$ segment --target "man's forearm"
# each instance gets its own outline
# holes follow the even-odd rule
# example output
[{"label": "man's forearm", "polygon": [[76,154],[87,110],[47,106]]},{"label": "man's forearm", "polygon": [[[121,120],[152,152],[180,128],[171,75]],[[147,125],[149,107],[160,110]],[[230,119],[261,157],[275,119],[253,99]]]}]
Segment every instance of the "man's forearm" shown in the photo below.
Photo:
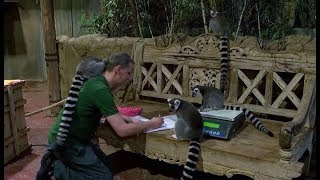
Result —
[{"label": "man's forearm", "polygon": [[124,137],[136,135],[142,133],[147,130],[152,128],[154,125],[152,121],[134,121],[129,117],[128,116],[127,120],[132,122],[133,123],[127,123],[124,117],[118,114],[116,114],[108,117],[107,120],[112,127],[115,131],[120,137]]},{"label": "man's forearm", "polygon": [[151,125],[152,126],[150,121],[139,121],[141,122],[131,123],[123,124],[123,126],[118,130],[119,134],[118,135],[122,137],[125,137],[137,135],[145,132],[146,130],[151,129]]}]

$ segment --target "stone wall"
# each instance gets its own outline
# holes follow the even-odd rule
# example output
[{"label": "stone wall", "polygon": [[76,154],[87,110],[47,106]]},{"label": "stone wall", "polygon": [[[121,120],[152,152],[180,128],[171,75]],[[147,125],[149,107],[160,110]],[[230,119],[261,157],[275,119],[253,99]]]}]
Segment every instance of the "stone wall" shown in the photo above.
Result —
[{"label": "stone wall", "polygon": [[[66,98],[68,94],[75,71],[76,65],[84,58],[92,56],[103,58],[107,58],[112,52],[125,52],[132,56],[133,44],[140,41],[148,45],[160,47],[165,47],[167,43],[168,38],[164,36],[155,37],[154,39],[150,38],[135,38],[129,37],[109,38],[96,34],[87,35],[76,38],[65,36],[61,36],[58,38],[59,44],[58,48],[60,61],[59,65],[61,94],[62,98]],[[272,51],[278,51],[279,49],[283,52],[298,52],[300,51],[307,52],[308,56],[316,56],[316,39],[309,36],[296,35],[292,35],[285,38],[284,41],[278,42],[280,41],[269,42],[266,46],[269,52]],[[230,40],[230,47],[236,46],[260,51],[267,51],[265,50],[260,50],[257,42],[256,37],[238,36],[237,41]],[[115,94],[115,101],[118,103],[126,102],[135,99],[135,93],[132,84],[129,84],[125,89]],[[182,45],[187,44],[196,38],[194,37],[190,37],[182,34],[178,34],[173,37],[173,43],[178,43]]]},{"label": "stone wall", "polygon": [[[66,98],[68,94],[72,81],[72,79],[75,73],[76,65],[83,59],[87,57],[92,57],[107,58],[111,53],[116,52],[127,52],[131,57],[132,53],[133,44],[140,41],[148,45],[159,47],[166,47],[168,40],[168,36],[161,36],[153,38],[134,38],[130,37],[108,38],[102,35],[96,34],[92,34],[75,38],[66,36],[60,36],[57,38],[58,42],[58,50],[60,62],[59,61],[60,81],[61,95],[62,99]],[[130,83],[125,89],[115,94],[115,101],[118,103],[126,102],[134,99],[135,97],[134,89]],[[181,43],[190,38],[183,34],[178,34],[172,37],[172,43]]]},{"label": "stone wall", "polygon": [[[137,38],[129,38],[125,37],[121,38],[106,38],[102,36],[98,35],[86,35],[76,38],[72,38],[65,36],[59,37],[59,43],[58,47],[60,62],[59,61],[60,81],[61,95],[63,99],[67,97],[72,81],[72,79],[75,73],[76,65],[83,59],[87,57],[91,57],[108,58],[111,53],[120,51],[128,53],[131,56],[132,44],[140,40]],[[124,90],[115,95],[117,102],[121,102],[126,94]],[[131,88],[132,89],[130,85],[126,88],[129,92]]]}]

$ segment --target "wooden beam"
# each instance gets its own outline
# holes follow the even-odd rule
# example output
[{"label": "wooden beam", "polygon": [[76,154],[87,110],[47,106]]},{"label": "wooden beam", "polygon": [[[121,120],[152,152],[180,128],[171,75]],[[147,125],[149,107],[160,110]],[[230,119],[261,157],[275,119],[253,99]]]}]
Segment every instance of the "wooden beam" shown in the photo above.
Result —
[{"label": "wooden beam", "polygon": [[[60,88],[59,75],[59,61],[56,44],[56,34],[55,29],[54,14],[53,1],[51,0],[40,0],[41,14],[43,34],[44,39],[45,59],[47,67],[48,80],[49,96],[49,103],[50,105],[61,100]],[[59,112],[61,107],[51,108],[51,115],[57,115]]]},{"label": "wooden beam", "polygon": [[19,139],[16,119],[15,104],[14,99],[13,88],[12,86],[8,86],[8,96],[10,112],[10,120],[12,132],[12,134],[14,146],[15,155],[18,156],[20,155],[21,151],[20,152]]}]

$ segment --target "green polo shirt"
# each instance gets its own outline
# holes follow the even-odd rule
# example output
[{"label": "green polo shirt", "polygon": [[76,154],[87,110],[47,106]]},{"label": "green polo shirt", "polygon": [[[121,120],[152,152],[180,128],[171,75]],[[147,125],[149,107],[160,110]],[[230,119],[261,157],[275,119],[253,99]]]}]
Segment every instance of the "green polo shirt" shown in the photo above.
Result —
[{"label": "green polo shirt", "polygon": [[[118,113],[113,97],[111,90],[108,85],[108,83],[104,76],[97,76],[99,77],[92,78],[86,81],[80,91],[76,108],[74,116],[72,121],[68,136],[67,143],[71,145],[78,145],[86,143],[93,137],[99,125],[100,120],[103,114],[106,117]],[[56,137],[60,124],[62,116],[63,110],[62,108],[54,124],[49,131],[48,140],[50,144],[56,143]]]}]

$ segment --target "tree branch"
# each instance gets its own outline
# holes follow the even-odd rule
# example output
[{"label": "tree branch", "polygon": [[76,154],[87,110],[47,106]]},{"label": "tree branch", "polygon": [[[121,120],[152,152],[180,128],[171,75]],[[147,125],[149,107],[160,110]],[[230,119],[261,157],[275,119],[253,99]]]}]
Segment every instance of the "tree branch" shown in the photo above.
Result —
[{"label": "tree branch", "polygon": [[255,6],[256,6],[257,15],[258,27],[258,41],[259,47],[261,50],[262,46],[262,39],[261,34],[260,19],[259,10],[257,2],[256,2]]},{"label": "tree branch", "polygon": [[237,38],[240,27],[242,19],[246,6],[247,0],[245,0],[244,3],[244,4],[240,17],[237,30],[235,37],[235,42],[237,39]]},{"label": "tree branch", "polygon": [[131,18],[133,30],[134,36],[137,37],[139,36],[138,19],[137,16],[138,16],[136,7],[136,3],[135,0],[129,0],[129,3],[131,8],[132,16]]},{"label": "tree branch", "polygon": [[203,20],[204,25],[205,33],[208,33],[208,28],[207,27],[205,15],[205,9],[204,5],[203,0],[201,0],[200,4],[201,3],[202,14]]}]

